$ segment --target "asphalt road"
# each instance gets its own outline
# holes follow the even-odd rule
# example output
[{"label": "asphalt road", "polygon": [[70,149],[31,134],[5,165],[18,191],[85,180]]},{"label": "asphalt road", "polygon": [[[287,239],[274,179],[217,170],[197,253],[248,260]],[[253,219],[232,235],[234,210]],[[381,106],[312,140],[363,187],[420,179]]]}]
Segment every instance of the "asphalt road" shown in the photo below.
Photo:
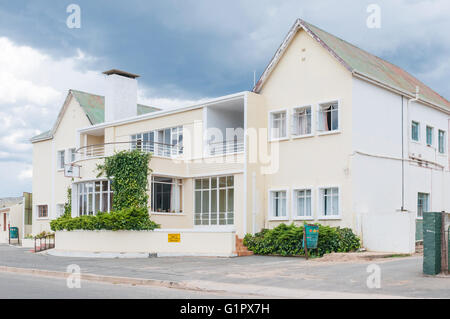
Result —
[{"label": "asphalt road", "polygon": [[138,299],[213,299],[225,299],[246,298],[246,295],[235,295],[215,293],[209,293],[161,287],[135,286],[104,283],[100,283],[89,281],[81,281],[81,288],[68,288],[66,279],[52,278],[30,275],[0,272],[0,299],[59,299],[77,299],[81,298],[90,299],[127,299],[131,298]]}]

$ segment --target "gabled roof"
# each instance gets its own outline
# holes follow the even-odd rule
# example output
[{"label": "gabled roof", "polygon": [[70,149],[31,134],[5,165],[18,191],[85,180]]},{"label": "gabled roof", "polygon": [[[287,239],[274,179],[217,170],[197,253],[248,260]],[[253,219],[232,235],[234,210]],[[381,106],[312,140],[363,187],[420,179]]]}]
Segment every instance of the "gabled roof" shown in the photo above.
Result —
[{"label": "gabled roof", "polygon": [[[51,139],[61,119],[67,104],[69,96],[73,96],[75,98],[86,115],[91,124],[94,125],[99,124],[104,122],[105,114],[104,97],[102,96],[80,91],[74,90],[69,90],[68,96],[61,110],[57,120],[52,130],[47,131],[40,134],[31,138],[31,142],[36,142]],[[161,110],[161,109],[140,104],[137,104],[137,115],[141,115]]]},{"label": "gabled roof", "polygon": [[370,80],[404,94],[411,96],[415,96],[416,86],[419,87],[420,100],[449,111],[450,109],[450,102],[413,76],[399,67],[367,52],[303,20],[299,19],[296,21],[259,80],[253,89],[254,92],[259,92],[272,71],[275,67],[297,32],[302,29],[305,31],[317,41],[348,70],[354,75]]}]

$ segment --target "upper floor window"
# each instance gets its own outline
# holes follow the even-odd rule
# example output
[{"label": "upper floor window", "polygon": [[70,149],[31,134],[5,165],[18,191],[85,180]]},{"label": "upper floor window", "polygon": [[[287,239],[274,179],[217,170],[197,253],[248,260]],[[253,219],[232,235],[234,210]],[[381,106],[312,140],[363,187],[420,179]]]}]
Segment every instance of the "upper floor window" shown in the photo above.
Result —
[{"label": "upper floor window", "polygon": [[335,187],[331,187],[329,188],[321,188],[319,192],[319,206],[320,212],[322,217],[336,217],[340,215],[339,208],[339,188]]},{"label": "upper floor window", "polygon": [[439,130],[438,133],[438,149],[439,153],[444,154],[445,152],[445,131],[441,130]]},{"label": "upper floor window", "polygon": [[153,212],[177,213],[182,212],[182,180],[168,177],[152,176],[151,191],[151,208]]},{"label": "upper floor window", "polygon": [[65,150],[61,150],[57,152],[57,165],[58,169],[64,169],[65,161]]},{"label": "upper floor window", "polygon": [[287,137],[287,115],[286,111],[280,111],[276,112],[271,112],[270,115],[270,131],[271,129],[270,135],[272,139],[276,139],[285,138]]},{"label": "upper floor window", "polygon": [[427,126],[426,129],[426,142],[428,146],[432,146],[433,144],[434,135],[434,131],[433,127]]},{"label": "upper floor window", "polygon": [[161,129],[137,134],[131,136],[131,149],[137,149],[146,152],[151,152],[159,156],[169,157],[183,153],[183,126],[177,126],[177,127]]},{"label": "upper floor window", "polygon": [[48,205],[38,205],[38,217],[41,218],[47,218],[48,216]]},{"label": "upper floor window", "polygon": [[70,162],[74,162],[76,159],[76,148],[71,148],[67,151],[69,151],[69,158]]},{"label": "upper floor window", "polygon": [[411,128],[411,139],[414,141],[419,141],[420,133],[420,124],[418,122],[412,121]]},{"label": "upper floor window", "polygon": [[318,117],[318,130],[325,132],[331,131],[335,131],[339,130],[339,102],[332,102],[330,103],[319,104]]},{"label": "upper floor window", "polygon": [[287,192],[284,190],[277,191],[279,190],[275,191],[271,191],[270,194],[270,217],[274,219],[282,219],[287,217]]},{"label": "upper floor window", "polygon": [[294,108],[293,121],[293,135],[299,136],[311,134],[312,130],[311,125],[312,127],[312,117],[311,108],[312,107],[309,106],[305,107]]}]

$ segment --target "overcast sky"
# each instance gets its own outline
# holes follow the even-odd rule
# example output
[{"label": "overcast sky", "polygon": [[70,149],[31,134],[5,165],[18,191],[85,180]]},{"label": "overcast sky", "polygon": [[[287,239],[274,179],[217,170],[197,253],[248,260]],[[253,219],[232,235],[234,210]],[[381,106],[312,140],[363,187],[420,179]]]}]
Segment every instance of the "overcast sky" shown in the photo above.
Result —
[{"label": "overcast sky", "polygon": [[[302,18],[364,49],[406,69],[446,98],[450,99],[450,0],[388,0],[384,1],[326,0],[307,1],[297,0],[278,1],[272,0],[218,1],[210,0],[150,1],[146,0],[108,1],[55,1],[51,0],[15,1],[0,0],[0,197],[20,195],[24,191],[31,191],[32,147],[28,140],[31,136],[51,128],[69,88],[103,94],[101,71],[116,68],[139,74],[140,102],[157,106],[175,106],[187,104],[200,99],[213,97],[251,89],[253,84],[253,71],[260,75],[296,18]],[[73,2],[81,7],[81,29],[71,29],[66,26],[67,6]],[[367,6],[374,3],[381,7],[381,29],[367,28]]]}]

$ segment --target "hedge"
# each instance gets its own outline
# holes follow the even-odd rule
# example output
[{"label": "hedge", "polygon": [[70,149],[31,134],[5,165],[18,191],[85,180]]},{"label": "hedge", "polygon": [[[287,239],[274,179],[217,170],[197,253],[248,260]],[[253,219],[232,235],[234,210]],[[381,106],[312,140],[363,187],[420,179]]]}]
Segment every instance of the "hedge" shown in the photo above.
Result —
[{"label": "hedge", "polygon": [[[304,255],[305,253],[302,247],[304,225],[303,226],[281,224],[273,229],[265,229],[255,235],[247,234],[244,238],[244,245],[256,254],[263,255],[272,255],[293,256]],[[321,257],[325,254],[333,252],[348,252],[357,250],[360,246],[360,239],[348,228],[333,227],[316,224],[319,228],[318,249],[312,249],[307,252],[311,256],[317,256]]]},{"label": "hedge", "polygon": [[116,211],[112,211],[109,213],[104,213],[100,212],[95,215],[83,216],[72,218],[67,216],[63,216],[50,222],[50,226],[53,231],[58,231],[65,230],[69,231],[74,230],[111,230],[115,231],[120,230],[152,230],[161,226],[150,220],[147,208],[136,208],[132,207]]}]

